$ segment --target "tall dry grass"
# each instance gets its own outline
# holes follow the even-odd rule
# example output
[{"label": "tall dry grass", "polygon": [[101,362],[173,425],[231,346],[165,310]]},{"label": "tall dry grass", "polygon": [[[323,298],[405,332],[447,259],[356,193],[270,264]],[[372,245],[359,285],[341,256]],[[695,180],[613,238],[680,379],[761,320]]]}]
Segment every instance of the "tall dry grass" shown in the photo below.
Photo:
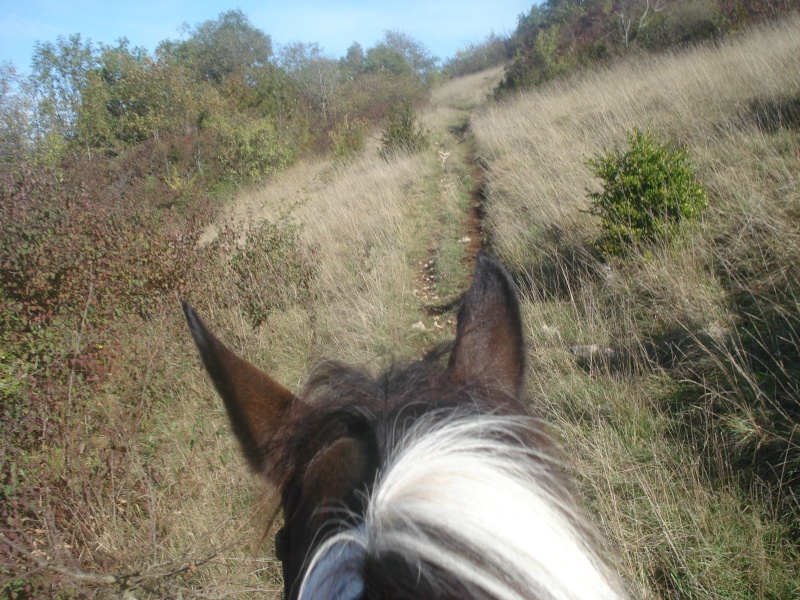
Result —
[{"label": "tall dry grass", "polygon": [[[483,110],[471,120],[481,156],[487,163],[487,223],[493,249],[515,272],[527,297],[524,310],[531,345],[529,374],[532,406],[554,424],[564,443],[580,495],[610,538],[636,597],[793,597],[800,593],[798,473],[800,458],[799,330],[800,248],[800,21],[796,18],[737,36],[716,45],[630,61],[554,83]],[[589,213],[589,192],[600,189],[585,161],[605,149],[624,145],[626,130],[645,128],[687,148],[712,205],[700,222],[675,241],[619,259],[604,259],[591,247],[599,232],[599,222]]]},{"label": "tall dry grass", "polygon": [[433,90],[431,96],[431,110],[426,111],[426,125],[435,131],[443,131],[458,125],[472,114],[476,109],[485,104],[488,98],[503,76],[503,67],[497,67],[452,80]]},{"label": "tall dry grass", "polygon": [[[18,514],[21,531],[1,529],[0,585],[6,595],[84,595],[98,597],[280,597],[283,585],[266,526],[275,504],[270,490],[246,470],[220,402],[199,363],[176,298],[172,305],[159,307],[145,323],[134,317],[119,327],[115,362],[101,388],[75,410],[86,414],[66,445],[45,444],[29,464],[42,464],[47,476],[70,490],[61,498],[42,498],[35,513]],[[414,357],[448,335],[445,325],[426,313],[426,301],[420,293],[422,264],[444,241],[455,245],[469,176],[461,169],[443,168],[435,147],[424,153],[383,160],[374,147],[350,162],[308,161],[282,173],[262,187],[243,190],[227,206],[220,221],[206,231],[198,253],[197,277],[188,300],[227,344],[291,389],[299,389],[313,364],[333,357],[379,369],[395,358]],[[456,133],[466,120],[466,111],[482,99],[500,72],[439,89],[423,116],[439,148],[459,149]],[[243,261],[252,247],[274,249],[286,263],[270,264],[271,256],[256,256],[252,265]],[[291,268],[307,279],[288,290],[269,290],[285,282],[280,268]],[[250,304],[264,300],[255,324]],[[68,520],[50,518],[51,508],[69,515]],[[74,483],[87,481],[93,484],[76,490]],[[278,229],[261,229],[266,222]]]},{"label": "tall dry grass", "polygon": [[[492,196],[497,199],[489,217],[489,227],[497,233],[495,246],[503,257],[519,266],[546,234],[564,233],[582,239],[594,233],[594,224],[580,213],[589,207],[587,191],[598,187],[585,163],[588,157],[624,141],[624,131],[635,127],[650,128],[688,147],[709,185],[730,185],[731,178],[747,176],[748,169],[736,169],[740,162],[751,161],[752,153],[743,147],[758,143],[757,123],[779,108],[776,101],[796,99],[798,90],[797,22],[792,20],[776,28],[763,28],[715,46],[697,48],[693,52],[646,58],[582,74],[578,78],[557,82],[489,109],[473,119],[474,130],[480,141],[482,156],[492,164],[487,183]],[[759,188],[757,181],[752,181],[751,189]]]}]

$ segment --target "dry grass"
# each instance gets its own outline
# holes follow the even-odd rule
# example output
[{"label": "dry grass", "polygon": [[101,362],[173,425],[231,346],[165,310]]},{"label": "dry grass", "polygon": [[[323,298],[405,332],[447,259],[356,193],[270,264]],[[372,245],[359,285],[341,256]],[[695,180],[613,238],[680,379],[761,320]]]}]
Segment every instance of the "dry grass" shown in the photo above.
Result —
[{"label": "dry grass", "polygon": [[[327,357],[382,366],[393,356],[409,357],[451,334],[425,311],[441,298],[421,294],[421,265],[433,256],[441,273],[464,273],[461,232],[471,184],[463,126],[470,121],[488,169],[488,224],[493,249],[519,275],[529,347],[531,405],[550,420],[565,444],[579,495],[606,534],[635,597],[790,597],[798,594],[797,548],[789,538],[790,506],[776,500],[774,481],[744,474],[731,459],[762,448],[782,448],[789,454],[798,444],[768,416],[792,413],[763,392],[763,381],[750,356],[754,348],[775,349],[768,325],[786,322],[797,302],[800,237],[798,129],[773,118],[800,96],[800,24],[793,22],[741,36],[722,46],[624,64],[557,84],[482,111],[478,106],[501,73],[479,73],[436,90],[423,118],[438,146],[427,153],[383,161],[374,150],[348,163],[307,162],[280,175],[263,188],[245,191],[231,204],[228,219],[239,236],[221,255],[208,257],[206,290],[189,299],[228,344],[290,388],[298,389],[312,364]],[[97,469],[97,486],[44,500],[44,506],[66,504],[73,515],[71,534],[45,517],[26,526],[38,553],[20,557],[63,593],[118,597],[126,587],[107,573],[139,573],[130,579],[135,597],[281,597],[280,570],[261,534],[270,509],[261,484],[247,473],[226,423],[224,412],[196,358],[176,301],[156,319],[121,331],[120,367],[87,407],[86,425],[63,447],[42,447],[40,462],[69,482],[70,469]],[[688,146],[713,203],[702,224],[675,244],[611,264],[600,263],[587,248],[598,228],[587,213],[587,190],[597,187],[584,163],[587,156],[624,140],[625,129],[649,126]],[[243,302],[232,293],[232,254],[262,220],[300,225],[299,254],[313,266],[309,300],[274,309],[255,330]],[[795,371],[778,360],[776,381],[790,394]],[[600,355],[581,360],[572,350],[575,345],[600,348]],[[446,294],[454,297],[467,279],[455,274]],[[793,343],[797,333],[787,329],[776,335]],[[443,167],[438,150],[452,154]]]},{"label": "dry grass", "polygon": [[726,182],[740,161],[748,161],[752,155],[743,148],[742,128],[752,130],[759,111],[759,102],[766,103],[761,112],[766,113],[773,102],[795,99],[800,89],[797,22],[792,20],[778,30],[764,29],[716,47],[702,47],[690,53],[643,59],[588,73],[575,80],[559,82],[491,108],[472,121],[483,155],[492,165],[488,183],[491,196],[498,199],[490,215],[489,227],[496,233],[496,249],[506,259],[519,266],[544,237],[563,234],[581,239],[594,233],[594,225],[580,213],[588,207],[587,189],[598,188],[585,162],[588,157],[624,141],[624,132],[635,127],[650,128],[689,147],[708,184],[712,175]]},{"label": "dry grass", "polygon": [[427,112],[426,117],[426,125],[435,131],[443,131],[461,122],[480,106],[484,104],[504,74],[501,66],[491,69],[453,80],[433,91],[431,101],[431,105],[436,108]]},{"label": "dry grass", "polygon": [[[529,373],[532,405],[555,425],[568,452],[580,495],[614,543],[622,570],[627,573],[635,597],[792,597],[800,593],[797,534],[800,517],[795,476],[800,452],[796,433],[800,420],[797,382],[800,221],[800,21],[796,20],[750,32],[713,47],[628,62],[547,86],[485,109],[472,120],[481,156],[488,162],[488,225],[494,249],[517,273],[528,298],[524,310],[532,343]],[[603,261],[591,248],[600,226],[589,213],[589,191],[599,189],[585,162],[605,148],[619,146],[633,127],[648,128],[687,148],[712,204],[701,223],[672,244],[646,250],[625,260]],[[602,352],[584,359],[575,348],[595,345]]]},{"label": "dry grass", "polygon": [[[42,498],[39,508],[19,521],[25,524],[7,562],[0,564],[3,591],[13,596],[32,584],[39,594],[80,594],[98,597],[281,597],[280,568],[271,549],[271,536],[262,537],[273,506],[269,490],[247,472],[228,427],[224,411],[196,357],[176,298],[174,304],[151,311],[159,317],[144,323],[133,319],[119,330],[120,348],[103,388],[73,410],[86,412],[66,444],[45,447],[28,462],[43,465],[49,482],[94,481],[85,489],[72,489],[62,498]],[[452,243],[463,218],[464,194],[471,184],[462,169],[443,168],[435,148],[421,154],[382,160],[374,147],[346,164],[320,160],[307,162],[281,174],[261,188],[245,190],[227,206],[225,219],[205,232],[203,275],[190,300],[210,325],[235,350],[292,389],[299,389],[314,362],[334,358],[381,368],[394,357],[412,357],[449,335],[443,317],[426,315],[427,300],[420,291],[422,263],[445,242]],[[294,259],[310,265],[309,297],[273,309],[255,329],[248,315],[247,299],[234,294],[234,284],[244,276],[236,261],[264,221],[300,227]],[[439,147],[461,152],[454,134],[499,75],[500,71],[439,89],[423,117]],[[267,273],[245,272],[256,286]],[[47,516],[58,511],[69,516],[66,520]],[[260,282],[269,296],[270,280]],[[451,271],[465,274],[463,264]],[[426,329],[411,328],[422,320]]]},{"label": "dry grass", "polygon": [[[398,156],[388,162],[369,155],[348,163],[319,162],[260,190],[247,193],[234,201],[249,208],[235,208],[234,215],[247,214],[245,221],[236,222],[235,228],[246,231],[248,223],[277,219],[282,215],[301,226],[301,238],[314,263],[313,295],[316,302],[305,315],[277,314],[272,316],[267,328],[273,331],[284,327],[308,331],[300,338],[313,337],[313,341],[293,355],[287,358],[287,363],[300,363],[304,372],[308,364],[324,357],[336,357],[355,362],[366,361],[378,354],[397,352],[404,347],[407,329],[418,319],[412,293],[417,270],[411,259],[427,214],[428,181],[433,163],[431,155]],[[277,343],[272,353],[280,352]]]},{"label": "dry grass", "polygon": [[409,340],[410,326],[420,320],[420,301],[414,292],[418,285],[420,264],[432,247],[441,244],[442,221],[463,219],[464,186],[469,174],[440,166],[437,149],[451,150],[454,163],[458,161],[459,143],[456,135],[472,109],[481,103],[501,76],[500,68],[449,83],[435,90],[429,106],[421,116],[436,142],[436,149],[419,155],[398,156],[386,162],[372,148],[352,162],[338,163],[323,161],[301,165],[282,175],[263,189],[240,194],[231,207],[235,228],[246,231],[248,222],[278,218],[282,213],[301,225],[302,239],[313,255],[315,267],[314,295],[317,302],[310,315],[277,314],[269,328],[274,332],[286,327],[305,332],[298,338],[312,340],[280,365],[294,374],[291,364],[301,364],[300,373],[306,372],[309,362],[334,357],[353,362],[366,362],[376,357],[413,354],[439,338],[441,334],[417,333]]}]

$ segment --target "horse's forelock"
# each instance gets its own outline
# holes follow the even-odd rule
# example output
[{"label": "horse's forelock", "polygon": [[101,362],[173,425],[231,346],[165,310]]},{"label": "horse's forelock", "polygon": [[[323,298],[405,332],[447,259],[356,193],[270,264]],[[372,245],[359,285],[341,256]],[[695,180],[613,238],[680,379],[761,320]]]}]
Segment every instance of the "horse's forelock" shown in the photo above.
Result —
[{"label": "horse's forelock", "polygon": [[[362,520],[374,482],[399,444],[422,418],[440,419],[454,411],[478,413],[508,411],[508,406],[522,413],[521,405],[501,390],[490,390],[476,383],[454,383],[448,377],[446,359],[452,345],[444,344],[430,352],[421,360],[406,364],[396,363],[375,377],[367,370],[331,361],[316,367],[300,396],[299,409],[277,436],[283,445],[280,459],[274,462],[281,465],[283,475],[277,482],[282,491],[283,508],[293,540],[293,546],[308,544],[305,563],[326,539]],[[298,556],[292,556],[288,562],[297,566]]]},{"label": "horse's forelock", "polygon": [[359,560],[365,584],[378,597],[405,597],[400,590],[407,589],[411,597],[428,588],[432,597],[493,598],[617,598],[621,596],[586,526],[565,488],[559,464],[552,459],[539,422],[523,415],[483,415],[469,409],[452,412],[433,410],[402,432],[396,432],[396,443],[375,483],[363,518],[337,536],[356,539],[365,556]]}]

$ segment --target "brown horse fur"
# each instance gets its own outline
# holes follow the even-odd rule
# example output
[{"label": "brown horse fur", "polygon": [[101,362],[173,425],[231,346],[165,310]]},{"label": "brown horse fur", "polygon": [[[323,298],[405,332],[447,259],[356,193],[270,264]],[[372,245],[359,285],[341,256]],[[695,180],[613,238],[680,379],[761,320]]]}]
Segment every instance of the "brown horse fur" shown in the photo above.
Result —
[{"label": "brown horse fur", "polygon": [[[591,548],[591,536],[569,499],[558,464],[550,459],[551,446],[539,423],[527,417],[522,401],[525,359],[520,313],[513,284],[502,266],[484,252],[477,256],[474,279],[461,304],[455,342],[436,348],[419,361],[391,368],[377,377],[334,361],[317,366],[301,395],[296,396],[223,345],[206,327],[189,304],[183,304],[186,317],[204,364],[226,406],[233,429],[249,465],[279,489],[285,524],[276,537],[276,551],[283,564],[286,598],[297,598],[316,551],[336,534],[361,527],[376,486],[380,486],[382,471],[404,445],[407,432],[422,420],[435,429],[436,423],[485,415],[514,419],[508,432],[492,433],[537,463],[559,513]],[[357,558],[358,598],[494,598],[499,594],[455,575],[442,565],[390,549]],[[502,568],[443,530],[430,533],[437,542],[494,571]],[[558,597],[512,576],[491,576],[508,583],[509,597]],[[329,594],[341,594],[334,585]]]}]

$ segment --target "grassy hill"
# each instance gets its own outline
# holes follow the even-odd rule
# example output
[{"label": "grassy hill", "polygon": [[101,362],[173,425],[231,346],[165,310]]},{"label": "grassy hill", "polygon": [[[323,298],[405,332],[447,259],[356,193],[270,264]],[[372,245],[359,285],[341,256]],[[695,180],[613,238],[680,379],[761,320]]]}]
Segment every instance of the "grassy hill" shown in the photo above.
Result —
[{"label": "grassy hill", "polygon": [[[643,58],[560,81],[483,110],[471,122],[487,175],[486,226],[492,249],[514,270],[526,294],[525,315],[530,340],[530,403],[560,430],[582,496],[617,547],[621,568],[628,573],[638,597],[788,598],[800,594],[797,552],[800,478],[798,367],[800,356],[800,75],[800,23],[795,19],[780,25],[751,31],[720,44],[654,58]],[[609,148],[625,148],[627,132],[637,127],[687,149],[711,205],[699,222],[671,243],[646,247],[623,258],[603,257],[594,248],[601,221],[590,213],[590,193],[601,187],[586,161]],[[580,354],[593,346],[601,351],[588,358]]]},{"label": "grassy hill", "polygon": [[[798,400],[798,271],[800,263],[800,22],[794,20],[745,33],[712,47],[632,61],[565,79],[494,105],[485,101],[503,74],[498,70],[456,79],[435,90],[422,118],[433,145],[423,153],[382,157],[374,134],[362,156],[346,160],[308,159],[239,194],[179,257],[189,263],[183,294],[228,344],[290,388],[299,389],[312,363],[335,357],[379,369],[395,357],[412,357],[452,335],[454,306],[469,281],[471,256],[480,241],[510,267],[521,289],[529,355],[528,389],[531,409],[547,418],[562,441],[579,498],[609,539],[609,551],[630,584],[632,597],[787,598],[800,594]],[[114,337],[91,338],[92,287],[73,328],[43,339],[53,356],[34,373],[56,373],[45,390],[33,389],[14,364],[3,370],[4,398],[14,398],[26,429],[24,448],[3,449],[2,586],[10,597],[94,594],[100,597],[279,596],[280,570],[264,528],[272,510],[268,491],[245,470],[220,403],[201,369],[175,298],[115,322]],[[672,241],[611,259],[595,250],[600,223],[590,212],[590,192],[600,188],[586,161],[606,148],[622,146],[632,127],[644,128],[687,149],[711,204],[700,220]],[[58,397],[42,409],[23,400]]]}]

